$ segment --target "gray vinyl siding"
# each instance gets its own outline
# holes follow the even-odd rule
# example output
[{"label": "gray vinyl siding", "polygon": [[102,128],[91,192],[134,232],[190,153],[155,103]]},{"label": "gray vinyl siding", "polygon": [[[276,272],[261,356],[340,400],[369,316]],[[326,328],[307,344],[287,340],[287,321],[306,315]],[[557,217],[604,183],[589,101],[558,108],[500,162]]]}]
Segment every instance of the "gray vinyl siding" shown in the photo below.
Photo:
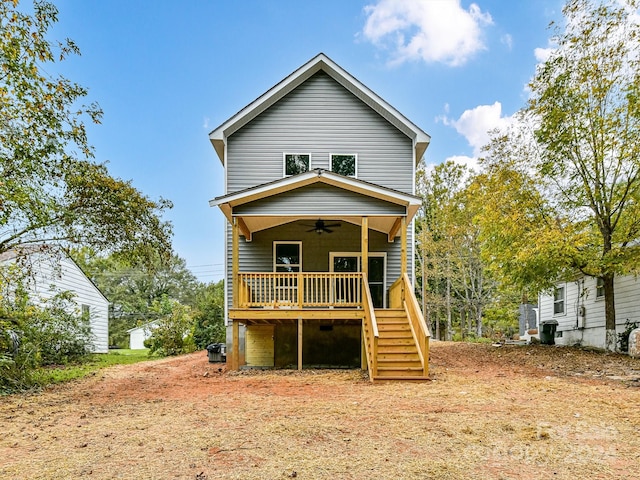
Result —
[{"label": "gray vinyl siding", "polygon": [[283,153],[311,153],[310,168],[329,168],[330,154],[357,154],[357,178],[407,193],[413,193],[413,141],[339,84],[324,72],[319,72],[228,138],[227,143],[227,193],[231,193],[283,177]]},{"label": "gray vinyl siding", "polygon": [[[313,221],[297,221],[254,233],[252,242],[246,242],[244,237],[240,237],[239,248],[239,266],[240,272],[273,272],[273,241],[302,241],[302,270],[308,272],[329,272],[329,252],[360,252],[361,246],[361,227],[342,221],[340,227],[335,228],[333,234],[319,234],[307,231],[313,227]],[[369,229],[369,252],[386,252],[386,291],[400,275],[401,260],[400,243],[399,239],[392,243],[387,242],[387,235]],[[229,306],[231,304],[231,284],[230,280],[226,283]],[[227,272],[232,272],[231,257],[229,253],[227,265]],[[231,245],[231,229],[227,229],[227,244]]]},{"label": "gray vinyl siding", "polygon": [[[579,278],[580,286],[575,280],[557,284],[566,286],[566,302],[564,315],[553,315],[553,295],[545,294],[540,295],[539,314],[539,321],[558,320],[558,331],[562,332],[562,337],[556,339],[557,343],[571,345],[577,343],[587,346],[604,348],[605,338],[605,309],[603,297],[596,298],[596,279],[592,277]],[[618,332],[622,332],[627,320],[640,323],[640,280],[633,276],[617,276],[614,281],[616,317],[616,328]],[[579,305],[584,305],[586,311],[585,329],[576,329]],[[584,285],[585,295],[581,300],[580,291]]]},{"label": "gray vinyl siding", "polygon": [[347,216],[352,215],[379,215],[398,216],[406,214],[405,207],[325,184],[315,184],[293,190],[239,206],[234,209],[234,214],[243,215],[307,215],[311,212],[319,217],[333,215]]}]

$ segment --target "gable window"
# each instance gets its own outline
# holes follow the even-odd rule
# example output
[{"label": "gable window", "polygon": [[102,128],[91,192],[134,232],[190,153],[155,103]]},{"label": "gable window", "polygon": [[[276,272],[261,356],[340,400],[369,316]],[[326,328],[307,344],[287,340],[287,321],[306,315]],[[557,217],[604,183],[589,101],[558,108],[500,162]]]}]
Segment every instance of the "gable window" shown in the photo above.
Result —
[{"label": "gable window", "polygon": [[302,271],[302,258],[301,254],[302,246],[302,242],[294,241],[295,242],[276,241],[274,244],[274,272],[297,272]]},{"label": "gable window", "polygon": [[596,299],[604,298],[604,282],[602,278],[597,278],[596,283]]},{"label": "gable window", "polygon": [[357,154],[332,154],[331,159],[330,170],[341,175],[346,176],[356,177],[357,167]]},{"label": "gable window", "polygon": [[284,153],[284,176],[290,176],[309,171],[310,165],[310,154]]},{"label": "gable window", "polygon": [[554,315],[561,315],[565,314],[565,297],[566,291],[565,286],[558,286],[554,291]]}]

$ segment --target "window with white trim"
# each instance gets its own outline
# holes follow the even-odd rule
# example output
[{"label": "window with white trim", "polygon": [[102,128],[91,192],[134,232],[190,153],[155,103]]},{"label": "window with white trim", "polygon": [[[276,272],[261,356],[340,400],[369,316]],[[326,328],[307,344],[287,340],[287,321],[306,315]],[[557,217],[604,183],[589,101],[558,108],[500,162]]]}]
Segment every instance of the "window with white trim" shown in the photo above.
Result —
[{"label": "window with white trim", "polygon": [[298,272],[302,271],[302,242],[298,241],[275,241],[273,257],[274,261],[274,272]]},{"label": "window with white trim", "polygon": [[290,153],[284,153],[283,165],[284,176],[290,176],[309,171],[310,167],[310,154]]},{"label": "window with white trim", "polygon": [[356,177],[357,169],[357,154],[330,154],[330,170],[335,173],[345,176]]},{"label": "window with white trim", "polygon": [[564,315],[565,313],[566,294],[566,290],[565,286],[557,286],[554,291],[554,305],[553,309],[554,315]]},{"label": "window with white trim", "polygon": [[598,277],[596,280],[596,299],[604,298],[604,282],[602,278]]}]

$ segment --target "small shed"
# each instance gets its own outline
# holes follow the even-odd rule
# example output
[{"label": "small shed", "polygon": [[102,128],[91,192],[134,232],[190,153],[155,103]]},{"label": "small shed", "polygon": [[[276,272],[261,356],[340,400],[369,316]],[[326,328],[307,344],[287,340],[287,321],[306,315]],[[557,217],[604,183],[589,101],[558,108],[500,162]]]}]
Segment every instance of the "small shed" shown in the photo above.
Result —
[{"label": "small shed", "polygon": [[142,349],[146,348],[144,345],[144,341],[148,339],[151,335],[153,331],[157,326],[157,321],[152,321],[138,327],[133,328],[128,330],[127,332],[130,336],[130,340],[129,349]]}]

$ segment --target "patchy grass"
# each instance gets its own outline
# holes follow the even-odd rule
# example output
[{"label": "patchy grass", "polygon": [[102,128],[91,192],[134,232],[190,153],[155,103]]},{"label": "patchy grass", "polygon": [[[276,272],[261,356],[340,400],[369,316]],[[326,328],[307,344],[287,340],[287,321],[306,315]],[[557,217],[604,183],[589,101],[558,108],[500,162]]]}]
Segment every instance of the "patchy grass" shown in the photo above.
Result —
[{"label": "patchy grass", "polygon": [[34,373],[34,377],[37,381],[38,385],[43,386],[65,382],[82,378],[93,374],[100,369],[117,365],[126,365],[151,360],[159,357],[150,357],[148,353],[148,349],[137,350],[125,349],[119,349],[115,350],[111,350],[106,354],[92,354],[86,362],[63,365],[46,366],[39,369]]}]

